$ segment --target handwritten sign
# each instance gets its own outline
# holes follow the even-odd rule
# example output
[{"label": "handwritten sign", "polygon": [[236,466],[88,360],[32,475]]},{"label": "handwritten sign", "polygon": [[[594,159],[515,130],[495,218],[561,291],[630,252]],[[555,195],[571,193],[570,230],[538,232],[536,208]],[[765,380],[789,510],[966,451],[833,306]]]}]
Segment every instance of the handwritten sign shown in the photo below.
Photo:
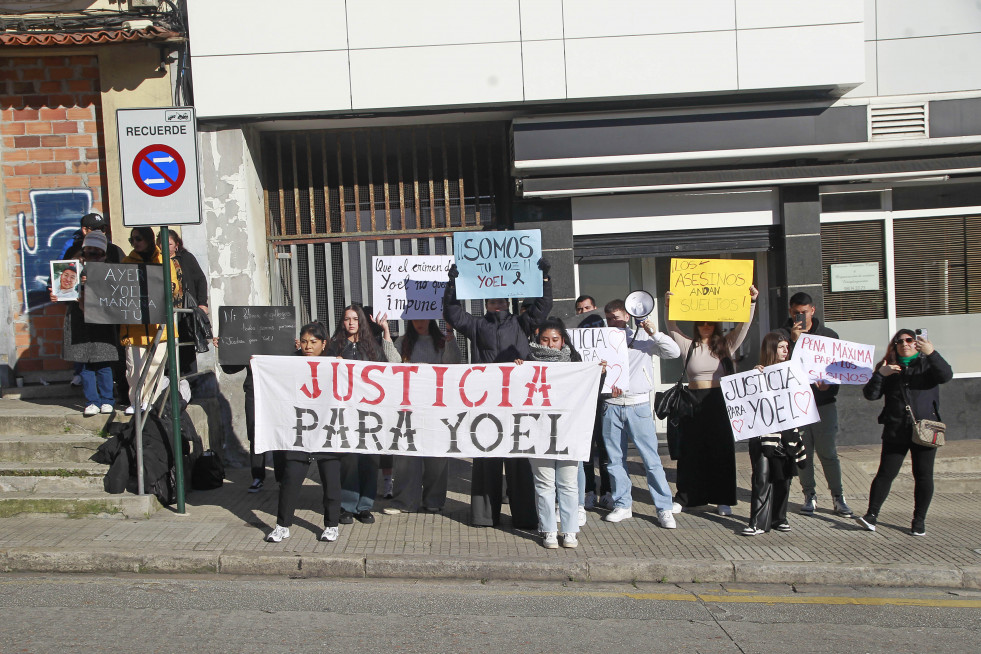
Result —
[{"label": "handwritten sign", "polygon": [[542,275],[537,266],[541,253],[541,231],[531,230],[485,232],[454,232],[454,256],[460,275],[456,281],[457,297],[461,299],[478,299],[519,297],[536,298],[543,295]]},{"label": "handwritten sign", "polygon": [[598,363],[605,360],[607,364],[607,372],[601,393],[612,393],[612,387],[616,386],[629,393],[629,371],[627,338],[625,330],[617,328],[603,327],[595,328],[572,329],[568,330],[573,345],[580,354],[584,362],[593,362]]},{"label": "handwritten sign", "polygon": [[292,355],[295,350],[296,326],[295,308],[291,306],[224,306],[219,309],[219,325],[220,331],[218,351],[219,363],[226,365],[242,365],[248,363],[252,355]]},{"label": "handwritten sign", "polygon": [[452,255],[437,255],[433,256],[382,256],[373,258],[373,309],[387,313],[390,319],[438,319],[442,317],[443,299],[449,268],[455,262]]},{"label": "handwritten sign", "polygon": [[828,384],[840,384],[863,385],[870,380],[874,367],[874,346],[862,344],[810,334],[802,334],[795,345],[791,359],[799,364],[813,382],[822,382]]},{"label": "handwritten sign", "polygon": [[707,259],[671,259],[670,280],[669,290],[673,293],[669,307],[669,320],[731,322],[745,322],[749,320],[751,304],[749,289],[753,282],[753,260]]},{"label": "handwritten sign", "polygon": [[740,441],[765,434],[778,432],[800,426],[819,422],[820,418],[808,377],[796,362],[788,361],[766,367],[761,371],[753,370],[723,377],[720,381],[734,440]]},{"label": "handwritten sign", "polygon": [[85,265],[86,283],[84,297],[85,321],[89,323],[106,324],[161,324],[166,322],[164,303],[164,287],[162,266],[158,264],[112,264],[91,262]]}]

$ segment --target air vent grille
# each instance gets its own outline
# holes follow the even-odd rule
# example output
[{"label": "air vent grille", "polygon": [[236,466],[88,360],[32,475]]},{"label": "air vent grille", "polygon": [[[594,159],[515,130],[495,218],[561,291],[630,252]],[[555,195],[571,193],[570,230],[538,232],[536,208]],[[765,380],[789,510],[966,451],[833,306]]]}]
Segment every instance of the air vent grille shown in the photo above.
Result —
[{"label": "air vent grille", "polygon": [[909,104],[878,106],[870,106],[869,111],[870,140],[875,141],[901,139],[917,139],[928,138],[928,114],[926,102]]}]

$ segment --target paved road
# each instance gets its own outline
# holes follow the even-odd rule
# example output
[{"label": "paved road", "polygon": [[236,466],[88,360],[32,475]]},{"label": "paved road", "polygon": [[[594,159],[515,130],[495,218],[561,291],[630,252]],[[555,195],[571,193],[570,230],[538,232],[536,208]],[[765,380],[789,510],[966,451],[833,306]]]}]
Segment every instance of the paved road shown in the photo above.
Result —
[{"label": "paved road", "polygon": [[348,581],[301,579],[274,580],[258,578],[17,575],[0,575],[0,652],[261,652],[579,652],[592,651],[643,652],[936,652],[977,652],[981,626],[981,591],[905,590],[775,586],[494,582]]}]

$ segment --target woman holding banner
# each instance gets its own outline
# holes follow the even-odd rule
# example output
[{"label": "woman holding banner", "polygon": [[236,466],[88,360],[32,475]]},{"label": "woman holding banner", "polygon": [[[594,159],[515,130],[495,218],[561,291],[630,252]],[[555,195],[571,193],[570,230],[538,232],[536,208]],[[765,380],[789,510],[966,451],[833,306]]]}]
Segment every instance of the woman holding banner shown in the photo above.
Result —
[{"label": "woman holding banner", "polygon": [[[374,335],[369,319],[359,305],[350,305],[344,309],[342,320],[334,331],[326,350],[326,355],[346,359],[398,363],[402,360],[392,342],[386,313],[375,316],[374,321],[383,330],[381,345]],[[347,454],[341,460],[341,480],[342,492],[340,524],[352,524],[355,518],[363,524],[371,524],[376,520],[371,512],[377,492],[379,464],[379,455],[359,454]]]},{"label": "woman holding banner", "polygon": [[901,467],[907,452],[911,455],[914,480],[914,510],[910,533],[915,536],[925,536],[925,518],[934,492],[933,469],[937,448],[913,443],[913,421],[926,419],[940,421],[939,406],[939,385],[951,381],[953,374],[951,367],[935,349],[924,333],[918,336],[910,329],[900,329],[890,341],[885,358],[879,362],[871,378],[863,388],[864,398],[874,401],[884,397],[884,407],[877,420],[883,426],[880,465],[871,486],[868,510],[858,521],[866,530],[875,531],[879,512]]},{"label": "woman holding banner", "polygon": [[[341,510],[341,460],[344,455],[330,452],[311,453],[291,450],[282,453],[284,461],[279,493],[276,527],[265,537],[265,541],[278,543],[289,537],[298,497],[311,462],[316,461],[323,488],[323,496],[325,528],[320,537],[324,542],[335,542],[339,535],[339,522]],[[303,326],[300,331],[298,355],[306,356],[323,356],[328,342],[327,329],[321,322],[313,322]]]},{"label": "woman holding banner", "polygon": [[[745,536],[756,536],[774,529],[783,532],[792,531],[786,517],[791,481],[797,470],[807,462],[801,435],[796,428],[779,433],[769,434],[748,439],[748,445],[752,468],[752,494],[749,524],[741,533]],[[787,361],[789,354],[789,340],[779,332],[770,332],[764,338],[761,346],[760,363],[755,369],[761,371],[766,367]]]},{"label": "woman holding banner", "polygon": [[[736,503],[736,473],[734,441],[720,385],[721,377],[736,372],[732,357],[745,339],[754,315],[759,293],[755,286],[750,286],[751,309],[748,322],[738,324],[727,334],[723,334],[720,323],[708,321],[694,322],[695,340],[685,335],[673,320],[667,320],[667,330],[684,354],[693,349],[687,365],[689,388],[694,399],[693,415],[681,421],[682,436],[677,468],[677,490],[676,501],[685,508],[717,503],[719,515],[731,515],[731,506]],[[668,292],[665,298],[665,311],[667,311],[672,293]]]},{"label": "woman holding banner", "polygon": [[[430,512],[438,512],[444,507],[446,499],[448,472],[448,458],[441,457],[396,456],[394,460],[393,483],[393,493],[391,505],[382,510],[387,515],[418,511],[421,507]],[[409,320],[409,330],[395,341],[395,348],[400,353],[402,362],[437,364],[456,364],[461,362],[461,352],[453,336],[453,329],[449,327],[445,333],[441,331],[437,322],[431,319]]]}]

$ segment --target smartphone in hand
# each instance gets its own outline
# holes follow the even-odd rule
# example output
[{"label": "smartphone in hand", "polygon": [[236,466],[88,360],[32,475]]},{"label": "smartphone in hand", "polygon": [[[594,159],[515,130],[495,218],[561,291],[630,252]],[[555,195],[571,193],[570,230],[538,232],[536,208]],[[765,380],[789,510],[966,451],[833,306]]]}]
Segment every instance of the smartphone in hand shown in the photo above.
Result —
[{"label": "smartphone in hand", "polygon": [[801,324],[806,330],[806,315],[804,312],[800,312],[795,314],[793,320],[794,324]]},{"label": "smartphone in hand", "polygon": [[928,330],[924,328],[915,329],[915,336],[917,340],[923,341],[928,340]]}]

